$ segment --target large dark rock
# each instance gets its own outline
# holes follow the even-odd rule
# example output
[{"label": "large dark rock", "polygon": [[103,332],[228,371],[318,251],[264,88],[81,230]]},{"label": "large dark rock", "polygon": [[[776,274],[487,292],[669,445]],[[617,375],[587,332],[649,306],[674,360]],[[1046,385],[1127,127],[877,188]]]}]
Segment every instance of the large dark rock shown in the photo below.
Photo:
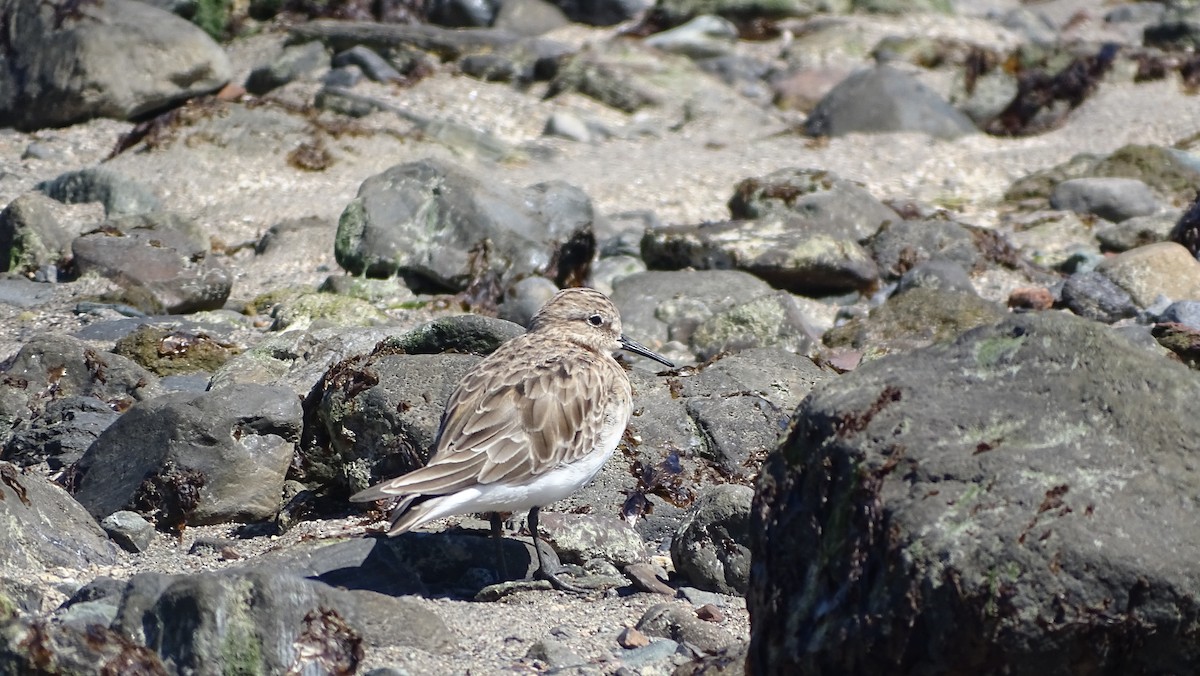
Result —
[{"label": "large dark rock", "polygon": [[243,383],[215,391],[199,393],[177,392],[134,406],[96,440],[76,465],[78,480],[77,500],[98,519],[125,508],[157,511],[161,526],[173,527],[233,521],[254,521],[272,517],[279,509],[284,479],[300,436],[302,413],[299,399],[289,388]]},{"label": "large dark rock", "polygon": [[827,94],[808,117],[805,123],[805,131],[812,136],[840,136],[853,133],[923,132],[937,138],[950,139],[977,132],[976,128],[968,117],[954,108],[936,93],[912,77],[890,66],[883,65],[850,75]]},{"label": "large dark rock", "polygon": [[454,644],[450,632],[440,618],[411,599],[389,597],[372,592],[336,589],[320,582],[261,566],[256,569],[174,576],[136,575],[126,587],[113,629],[136,643],[146,645],[177,670],[207,673],[342,673],[355,673],[366,646],[379,648],[401,646],[439,653]]},{"label": "large dark rock", "polygon": [[1200,618],[1200,537],[1194,496],[1200,491],[1200,470],[1192,459],[1200,448],[1200,421],[1192,409],[1200,384],[1186,368],[1138,348],[1099,324],[1058,313],[1018,315],[965,334],[953,342],[878,360],[816,388],[796,412],[789,437],[764,465],[752,514],[752,566],[748,604],[753,618],[749,673],[959,673],[992,674],[1191,673],[1200,658],[1200,641],[1193,630]]},{"label": "large dark rock", "polygon": [[878,281],[878,270],[873,260],[854,238],[830,229],[810,227],[804,218],[796,216],[770,216],[763,219],[665,227],[647,231],[642,241],[642,254],[648,267],[665,270],[696,269],[739,269],[753,274],[782,289],[801,294],[816,295],[867,290]]},{"label": "large dark rock", "polygon": [[161,391],[157,377],[127,358],[93,349],[85,342],[68,336],[44,334],[34,337],[25,344],[0,373],[0,442],[6,442],[16,433],[24,434],[23,428],[42,418],[49,402],[79,396],[97,399],[101,404],[115,411],[124,411],[136,402],[157,396]]},{"label": "large dark rock", "polygon": [[480,179],[445,161],[430,159],[396,166],[363,182],[355,199],[345,208],[339,221],[335,252],[338,263],[350,273],[378,277],[400,275],[415,288],[461,291],[474,282],[494,280],[504,287],[522,277],[539,273],[562,283],[589,266],[595,250],[590,199],[578,189],[563,183],[540,184],[519,192]]},{"label": "large dark rock", "polygon": [[222,308],[232,289],[232,273],[208,258],[209,242],[197,225],[186,219],[165,213],[111,219],[98,230],[75,239],[71,247],[79,273],[92,272],[111,279],[126,289],[127,302],[150,314],[166,313],[179,314]]},{"label": "large dark rock", "polygon": [[90,515],[59,487],[35,473],[23,471],[12,464],[0,462],[0,521],[5,525],[0,530],[0,570],[38,571],[53,567],[82,568],[97,564],[110,565],[116,563],[116,549]]},{"label": "large dark rock", "polygon": [[127,119],[162,109],[189,98],[214,91],[229,81],[233,69],[223,50],[201,30],[185,20],[150,5],[132,0],[108,0],[79,6],[67,0],[47,3],[40,0],[13,0],[7,3],[3,23],[7,57],[0,71],[0,126],[13,126],[23,129],[64,126],[96,117]]},{"label": "large dark rock", "polygon": [[728,594],[746,594],[751,564],[750,543],[750,512],[754,491],[749,487],[732,484],[724,484],[705,489],[690,509],[671,542],[671,556],[676,570],[694,585],[702,589]]}]

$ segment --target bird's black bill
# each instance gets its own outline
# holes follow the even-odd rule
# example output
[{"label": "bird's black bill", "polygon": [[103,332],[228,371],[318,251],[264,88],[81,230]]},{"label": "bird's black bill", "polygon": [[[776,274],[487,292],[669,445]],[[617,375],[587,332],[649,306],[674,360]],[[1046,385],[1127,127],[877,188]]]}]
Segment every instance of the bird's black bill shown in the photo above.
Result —
[{"label": "bird's black bill", "polygon": [[648,349],[640,344],[622,335],[619,340],[622,349],[644,356],[659,362],[670,368],[676,368],[672,362]]}]

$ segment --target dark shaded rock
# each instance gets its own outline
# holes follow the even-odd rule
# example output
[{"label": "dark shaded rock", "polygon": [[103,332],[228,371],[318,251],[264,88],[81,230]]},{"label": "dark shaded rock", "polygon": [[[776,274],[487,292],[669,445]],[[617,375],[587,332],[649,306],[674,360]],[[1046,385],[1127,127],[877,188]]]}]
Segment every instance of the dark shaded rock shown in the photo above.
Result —
[{"label": "dark shaded rock", "polygon": [[385,59],[373,50],[361,45],[357,45],[335,55],[332,60],[332,66],[339,68],[345,68],[352,65],[358,67],[362,73],[371,79],[380,82],[395,82],[403,80],[403,75]]},{"label": "dark shaded rock", "polygon": [[885,303],[871,310],[867,318],[853,318],[845,324],[831,329],[824,334],[823,341],[828,347],[848,347],[856,349],[868,349],[878,354],[906,350],[952,339],[966,330],[999,321],[1006,313],[1002,306],[971,293],[960,293],[930,288],[917,288],[890,297]]},{"label": "dark shaded rock", "polygon": [[638,621],[636,628],[649,636],[665,638],[681,643],[687,644],[702,652],[716,652],[730,646],[737,641],[727,630],[699,619],[691,608],[677,603],[661,603],[650,607]]},{"label": "dark shaded rock", "polygon": [[303,44],[287,46],[270,64],[252,70],[247,77],[245,84],[246,89],[249,93],[260,96],[272,90],[294,81],[305,79],[314,80],[330,68],[330,56],[325,47],[319,42],[314,41]]},{"label": "dark shaded rock", "polygon": [[809,227],[802,218],[783,216],[750,221],[733,221],[692,226],[675,226],[647,231],[642,242],[642,255],[648,267],[668,270],[691,269],[740,269],[759,277],[779,288],[806,295],[819,295],[866,290],[878,281],[878,270],[873,260],[855,240]]},{"label": "dark shaded rock", "polygon": [[202,332],[192,332],[142,324],[138,329],[118,340],[113,349],[114,353],[131,359],[160,376],[189,373],[215,371],[237,353],[236,348]]},{"label": "dark shaded rock", "polygon": [[96,523],[65,491],[35,473],[26,472],[9,463],[0,462],[0,519],[6,526],[0,530],[0,569],[34,572],[56,567],[77,569],[99,564],[112,566],[116,561],[116,549]]},{"label": "dark shaded rock", "polygon": [[439,159],[395,166],[362,182],[357,197],[345,209],[339,222],[335,251],[338,263],[350,273],[374,276],[402,275],[413,288],[461,291],[473,284],[499,284],[501,288],[521,277],[539,273],[563,283],[581,266],[585,272],[595,246],[590,200],[576,188],[560,183],[532,186],[522,194],[485,182]]},{"label": "dark shaded rock", "polygon": [[545,512],[540,515],[539,526],[544,537],[553,547],[563,562],[581,564],[591,559],[600,558],[619,566],[634,564],[647,560],[649,553],[639,534],[629,524],[615,516]]},{"label": "dark shaded rock", "polygon": [[686,343],[701,322],[719,312],[730,309],[770,293],[771,287],[764,281],[748,273],[732,270],[682,271],[648,271],[621,278],[614,285],[612,299],[620,310],[623,326],[629,335],[638,337],[639,341],[653,350],[670,339]]},{"label": "dark shaded rock", "polygon": [[813,169],[785,168],[760,177],[745,179],[739,183],[728,204],[732,219],[764,219],[769,216],[798,216],[806,229],[858,241],[866,240],[888,224],[899,221],[900,217],[860,185],[823,170]]},{"label": "dark shaded rock", "polygon": [[1161,242],[1130,250],[1104,260],[1095,269],[1128,292],[1135,304],[1142,308],[1149,308],[1159,301],[1160,297],[1171,299],[1200,299],[1200,263],[1183,247],[1173,242]]},{"label": "dark shaded rock", "polygon": [[320,673],[353,673],[362,659],[364,644],[374,647],[403,646],[439,653],[450,645],[449,631],[437,615],[420,607],[412,599],[394,598],[369,592],[337,590],[323,583],[272,570],[257,570],[170,576],[164,580],[135,576],[127,588],[113,629],[135,640],[142,640],[167,662],[182,670],[213,669],[219,672],[284,673],[288,671]]},{"label": "dark shaded rock", "polygon": [[293,331],[267,337],[249,349],[233,358],[215,372],[210,380],[210,388],[216,390],[237,383],[273,384],[290,387],[300,397],[305,397],[332,365],[352,356],[367,354],[381,341],[389,337],[390,331],[384,328],[342,328],[338,327],[309,331]]},{"label": "dark shaded rock", "polygon": [[1200,647],[1191,628],[1198,619],[1199,557],[1194,501],[1200,479],[1193,461],[1200,425],[1190,403],[1200,396],[1200,385],[1189,370],[1134,346],[1102,325],[1060,313],[1030,313],[969,332],[954,342],[874,361],[817,388],[797,411],[790,436],[764,467],[752,511],[751,644],[747,673],[1077,673],[1083,664],[1096,673],[1185,673],[1200,659]]},{"label": "dark shaded rock", "polygon": [[188,525],[267,519],[279,510],[284,478],[300,435],[302,412],[299,400],[289,388],[251,384],[241,384],[206,393],[172,393],[134,406],[96,440],[76,466],[78,486],[75,498],[99,519],[124,508],[158,512],[159,527],[179,528]]},{"label": "dark shaded rock", "polygon": [[1181,323],[1163,322],[1154,325],[1151,329],[1151,334],[1157,343],[1171,352],[1183,363],[1193,369],[1200,369],[1200,330]]},{"label": "dark shaded rock", "polygon": [[29,466],[43,461],[47,462],[50,468],[56,470],[75,463],[102,432],[118,418],[120,413],[104,401],[94,396],[72,396],[48,401],[42,414],[13,429],[11,438],[1,447],[0,458],[22,466]]},{"label": "dark shaded rock", "polygon": [[1169,240],[1183,245],[1194,256],[1200,259],[1200,190],[1197,190],[1196,194],[1191,203],[1173,227],[1168,237]]},{"label": "dark shaded rock", "polygon": [[1175,301],[1163,311],[1158,317],[1158,321],[1163,322],[1170,322],[1183,324],[1194,329],[1200,329],[1200,301],[1194,300]]},{"label": "dark shaded rock", "polygon": [[1061,293],[1062,305],[1081,317],[1107,323],[1112,323],[1124,318],[1132,317],[1137,314],[1137,308],[1129,294],[1105,275],[1094,271],[1073,274],[1064,281]]},{"label": "dark shaded rock", "polygon": [[810,351],[819,334],[811,325],[794,298],[785,292],[775,292],[710,316],[696,327],[689,340],[691,348],[700,359],[706,360],[722,352],[735,352],[750,348],[776,346],[801,355]]},{"label": "dark shaded rock", "polygon": [[20,674],[54,673],[61,674],[123,673],[150,676],[168,676],[169,672],[158,655],[151,650],[100,624],[95,623],[81,627],[74,623],[61,623],[38,619],[26,621],[18,621],[0,625],[0,667],[5,673]]},{"label": "dark shaded rock", "polygon": [[32,192],[18,197],[9,203],[0,214],[0,272],[17,272],[30,275],[47,266],[60,266],[65,258],[69,257],[70,243],[79,233],[61,221],[54,213],[52,198],[38,192]]},{"label": "dark shaded rock", "polygon": [[161,203],[149,188],[106,167],[95,167],[65,173],[51,180],[41,182],[36,186],[37,190],[58,201],[69,204],[93,202],[103,203],[107,217],[111,218],[155,212],[162,209]]},{"label": "dark shaded rock", "polygon": [[1061,182],[1050,195],[1050,205],[1054,208],[1095,215],[1113,222],[1120,222],[1136,216],[1143,216],[1155,213],[1160,207],[1157,198],[1146,184],[1139,180],[1126,178],[1080,178]]},{"label": "dark shaded rock", "polygon": [[125,511],[117,511],[105,517],[100,524],[109,537],[123,549],[132,553],[144,552],[148,549],[154,537],[154,526],[135,512]]},{"label": "dark shaded rock", "polygon": [[653,3],[647,0],[552,0],[553,4],[559,8],[571,21],[594,26],[610,26],[633,18],[643,11],[649,8]]},{"label": "dark shaded rock", "polygon": [[96,117],[128,119],[169,107],[189,98],[215,91],[229,80],[233,68],[223,50],[197,27],[180,18],[148,4],[129,0],[106,0],[81,11],[69,5],[55,5],[52,12],[39,0],[16,0],[8,5],[3,29],[10,35],[6,52],[11,56],[0,70],[0,124],[27,130],[68,125]]},{"label": "dark shaded rock", "polygon": [[946,220],[930,219],[926,220],[904,220],[887,225],[871,239],[869,247],[883,277],[894,280],[920,264],[937,259],[953,262],[969,271],[980,267],[983,261],[974,236],[970,230],[959,223]]},{"label": "dark shaded rock", "polygon": [[431,0],[424,6],[426,17],[430,23],[456,28],[478,28],[491,26],[501,2],[490,0]]},{"label": "dark shaded rock", "polygon": [[74,239],[72,250],[77,268],[83,274],[94,272],[124,286],[127,302],[150,314],[180,314],[222,308],[232,289],[232,274],[208,258],[209,245],[194,223],[177,216],[160,213],[114,219],[105,223],[100,230]]},{"label": "dark shaded rock", "polygon": [[850,75],[826,95],[808,117],[805,123],[805,132],[813,136],[839,136],[851,133],[923,132],[938,138],[951,139],[978,131],[971,120],[917,80],[892,67],[884,65]]},{"label": "dark shaded rock", "polygon": [[709,655],[703,655],[690,662],[684,663],[675,669],[672,676],[743,676],[746,672],[746,660],[749,647],[748,641],[739,643]]},{"label": "dark shaded rock", "polygon": [[676,570],[698,588],[728,594],[745,594],[748,588],[751,561],[750,552],[750,508],[754,495],[754,490],[746,486],[723,484],[704,489],[690,509],[671,541],[671,557]]},{"label": "dark shaded rock", "polygon": [[0,380],[0,441],[6,442],[16,431],[17,426],[41,418],[51,400],[78,396],[95,398],[114,411],[123,411],[138,401],[157,396],[161,391],[155,376],[126,358],[93,349],[82,340],[62,335],[41,334],[30,339],[4,367]]},{"label": "dark shaded rock", "polygon": [[975,293],[974,287],[966,270],[959,263],[949,260],[936,258],[916,265],[904,273],[899,279],[895,293],[901,293],[918,288],[930,288],[946,292]]}]

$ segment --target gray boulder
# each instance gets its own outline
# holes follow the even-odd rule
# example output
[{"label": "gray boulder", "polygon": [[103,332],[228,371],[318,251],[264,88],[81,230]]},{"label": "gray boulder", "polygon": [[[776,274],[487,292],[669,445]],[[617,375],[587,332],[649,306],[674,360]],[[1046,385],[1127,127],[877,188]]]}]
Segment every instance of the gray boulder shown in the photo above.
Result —
[{"label": "gray boulder", "polygon": [[700,589],[727,594],[745,594],[748,588],[751,558],[750,551],[750,513],[754,492],[750,487],[733,484],[722,484],[705,489],[690,509],[671,541],[671,557],[676,570],[692,584]]},{"label": "gray boulder", "polygon": [[63,490],[36,473],[24,471],[9,463],[0,462],[0,519],[5,525],[0,531],[0,569],[33,572],[60,567],[71,569],[86,568],[93,565],[114,565],[116,561],[116,548],[90,515]]},{"label": "gray boulder", "polygon": [[840,136],[852,133],[922,132],[937,138],[952,139],[978,131],[970,119],[916,79],[890,66],[883,65],[850,75],[826,95],[813,110],[805,122],[805,132],[814,136]]},{"label": "gray boulder", "polygon": [[737,186],[727,205],[733,219],[761,219],[771,215],[800,217],[805,229],[831,234],[839,238],[863,242],[888,224],[900,221],[899,215],[881,202],[862,186],[823,169],[784,168],[763,176],[744,179]]},{"label": "gray boulder", "polygon": [[57,201],[68,204],[95,202],[102,203],[109,218],[155,212],[162,209],[161,202],[150,188],[106,167],[93,167],[62,174],[54,178],[37,184],[36,189]]},{"label": "gray boulder", "polygon": [[160,527],[263,520],[275,515],[280,505],[284,480],[300,435],[302,412],[299,400],[289,388],[244,383],[204,393],[177,392],[132,407],[96,440],[77,464],[78,486],[75,498],[98,519],[125,508],[157,512]]},{"label": "gray boulder", "polygon": [[1200,471],[1190,459],[1200,448],[1200,423],[1190,405],[1200,394],[1200,384],[1187,368],[1142,350],[1097,323],[1058,313],[1030,313],[971,331],[953,342],[878,360],[818,387],[796,412],[789,437],[764,465],[752,513],[752,567],[748,600],[752,623],[748,673],[974,673],[993,674],[1076,673],[1084,660],[1095,673],[1187,673],[1200,659],[1200,645],[1191,629],[1199,619],[1200,541],[1193,498],[1200,489]]},{"label": "gray boulder", "polygon": [[1050,205],[1054,208],[1095,215],[1112,222],[1120,222],[1135,217],[1153,214],[1161,208],[1158,199],[1148,185],[1142,181],[1130,178],[1087,177],[1064,181],[1056,186],[1050,196]]},{"label": "gray boulder", "polygon": [[201,30],[185,20],[150,5],[132,0],[109,0],[80,7],[66,3],[49,6],[38,0],[13,0],[7,4],[2,28],[8,36],[7,57],[0,71],[0,126],[11,126],[26,130],[67,125],[96,117],[128,119],[163,109],[189,98],[214,91],[229,81],[233,69],[223,50]]},{"label": "gray boulder", "polygon": [[71,247],[78,270],[84,274],[91,272],[110,279],[124,287],[129,303],[150,314],[181,314],[222,308],[232,289],[232,274],[208,257],[209,243],[194,223],[171,214],[158,213],[111,219],[98,230],[75,239]]},{"label": "gray boulder", "polygon": [[430,159],[397,166],[364,180],[355,199],[345,208],[339,221],[335,250],[338,263],[350,273],[379,277],[400,275],[415,289],[463,291],[473,280],[495,278],[504,287],[522,277],[538,273],[561,283],[572,274],[589,266],[595,251],[591,201],[578,189],[562,183],[545,184],[517,192],[486,182],[443,160]]}]

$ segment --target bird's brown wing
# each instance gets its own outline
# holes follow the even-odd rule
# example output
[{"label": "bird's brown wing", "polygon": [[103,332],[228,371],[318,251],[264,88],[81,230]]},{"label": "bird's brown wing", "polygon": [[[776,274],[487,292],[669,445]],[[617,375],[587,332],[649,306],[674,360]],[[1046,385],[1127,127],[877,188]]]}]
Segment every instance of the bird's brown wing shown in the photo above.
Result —
[{"label": "bird's brown wing", "polygon": [[605,414],[613,397],[620,395],[622,385],[627,389],[620,366],[603,362],[604,357],[577,350],[549,355],[530,366],[527,355],[548,352],[526,344],[527,350],[496,351],[467,375],[450,397],[440,427],[435,452],[426,467],[377,485],[352,497],[359,502],[403,495],[445,495],[476,485],[505,481],[520,483],[555,467],[578,459],[595,448],[604,427]]}]

